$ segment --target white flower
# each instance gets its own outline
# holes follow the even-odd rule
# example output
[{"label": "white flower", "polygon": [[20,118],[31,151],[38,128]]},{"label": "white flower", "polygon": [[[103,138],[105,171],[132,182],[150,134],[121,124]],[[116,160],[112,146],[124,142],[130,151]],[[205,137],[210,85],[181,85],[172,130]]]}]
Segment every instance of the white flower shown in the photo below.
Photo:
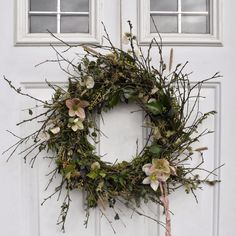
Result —
[{"label": "white flower", "polygon": [[142,183],[145,184],[150,184],[151,188],[155,191],[158,189],[159,185],[159,181],[157,179],[156,175],[152,174],[154,175],[151,175],[145,178]]},{"label": "white flower", "polygon": [[41,131],[38,136],[41,141],[48,141],[50,138],[50,134],[46,131]]},{"label": "white flower", "polygon": [[151,91],[151,93],[152,95],[159,91],[159,90],[155,85]]},{"label": "white flower", "polygon": [[128,45],[130,41],[129,42],[129,38],[125,33],[122,38],[122,42],[124,45]]},{"label": "white flower", "polygon": [[99,169],[100,169],[100,163],[99,162],[95,162],[91,164],[91,168],[92,170]]},{"label": "white flower", "polygon": [[95,84],[94,79],[90,76],[88,76],[85,81],[85,84],[88,89],[92,89],[93,88]]},{"label": "white flower", "polygon": [[56,126],[58,127],[55,127],[51,129],[50,130],[51,133],[56,134],[60,132],[60,127]]},{"label": "white flower", "polygon": [[69,122],[68,127],[69,127],[75,132],[78,130],[83,130],[84,128],[84,126],[81,119],[77,118],[75,119],[71,118],[73,119],[69,119]]}]

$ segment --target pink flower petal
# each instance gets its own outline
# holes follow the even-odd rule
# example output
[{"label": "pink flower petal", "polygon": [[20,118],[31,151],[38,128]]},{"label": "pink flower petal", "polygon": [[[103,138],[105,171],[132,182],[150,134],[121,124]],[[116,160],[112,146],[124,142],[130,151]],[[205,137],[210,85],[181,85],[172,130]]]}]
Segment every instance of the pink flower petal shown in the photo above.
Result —
[{"label": "pink flower petal", "polygon": [[70,99],[68,99],[67,101],[66,99],[66,104],[67,108],[72,109],[73,103],[74,102]]},{"label": "pink flower petal", "polygon": [[76,112],[74,110],[70,109],[69,111],[69,115],[70,117],[74,117],[76,114]]},{"label": "pink flower petal", "polygon": [[150,168],[151,170],[152,164],[148,163],[150,164],[145,164],[142,168],[142,169],[145,173],[148,177],[151,173]]},{"label": "pink flower petal", "polygon": [[156,171],[156,167],[153,165],[151,166],[149,171],[152,173]]},{"label": "pink flower petal", "polygon": [[80,101],[79,105],[81,108],[85,108],[85,107],[89,106],[89,102],[84,100],[83,100],[81,101]]},{"label": "pink flower petal", "polygon": [[159,186],[159,182],[157,181],[152,181],[150,185],[153,190],[156,191],[157,190]]},{"label": "pink flower petal", "polygon": [[85,112],[83,108],[79,107],[77,110],[76,112],[75,110],[75,114],[83,120],[85,119]]},{"label": "pink flower petal", "polygon": [[157,177],[160,182],[166,182],[167,180],[170,176],[171,175],[163,173],[159,173],[158,172]]},{"label": "pink flower petal", "polygon": [[144,184],[150,184],[151,182],[149,177],[147,177],[141,182]]},{"label": "pink flower petal", "polygon": [[78,104],[80,101],[80,99],[78,98],[75,98],[71,99],[73,103],[74,104]]},{"label": "pink flower petal", "polygon": [[74,105],[78,104],[80,101],[78,98],[72,98],[74,99],[70,99],[66,100],[66,106],[70,109],[72,109]]}]

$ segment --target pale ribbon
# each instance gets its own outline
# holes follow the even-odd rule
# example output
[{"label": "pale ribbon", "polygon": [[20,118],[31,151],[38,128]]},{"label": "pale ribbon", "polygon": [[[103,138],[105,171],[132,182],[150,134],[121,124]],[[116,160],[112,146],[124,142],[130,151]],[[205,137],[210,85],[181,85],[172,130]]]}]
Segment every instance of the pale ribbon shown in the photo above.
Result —
[{"label": "pale ribbon", "polygon": [[168,195],[167,186],[166,182],[161,182],[160,184],[161,196],[161,200],[164,206],[166,219],[166,229],[165,236],[171,236],[171,220],[169,208],[169,200]]}]

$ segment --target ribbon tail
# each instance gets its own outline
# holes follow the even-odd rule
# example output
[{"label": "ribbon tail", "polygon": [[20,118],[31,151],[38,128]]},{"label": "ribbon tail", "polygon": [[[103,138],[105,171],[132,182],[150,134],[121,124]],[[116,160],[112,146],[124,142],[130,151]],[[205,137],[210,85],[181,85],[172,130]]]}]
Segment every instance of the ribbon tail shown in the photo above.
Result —
[{"label": "ribbon tail", "polygon": [[160,184],[161,196],[162,194],[161,199],[162,201],[164,206],[166,219],[166,229],[165,236],[171,236],[171,220],[169,208],[169,200],[168,195],[167,186],[166,182],[163,182]]}]

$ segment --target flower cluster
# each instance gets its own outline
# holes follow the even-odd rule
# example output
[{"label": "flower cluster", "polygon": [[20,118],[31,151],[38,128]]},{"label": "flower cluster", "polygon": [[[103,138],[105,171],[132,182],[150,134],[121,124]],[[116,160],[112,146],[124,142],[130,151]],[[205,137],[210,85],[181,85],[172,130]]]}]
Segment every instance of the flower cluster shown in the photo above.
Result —
[{"label": "flower cluster", "polygon": [[142,169],[145,173],[148,176],[141,182],[144,184],[150,184],[151,187],[155,192],[158,188],[160,183],[162,182],[166,182],[170,176],[171,175],[176,175],[176,168],[172,166],[170,166],[169,162],[165,159],[153,159],[152,162],[152,164],[150,163],[144,165]]},{"label": "flower cluster", "polygon": [[69,110],[69,115],[70,117],[74,117],[76,116],[80,118],[82,120],[86,119],[85,118],[85,113],[84,108],[85,108],[90,104],[86,101],[84,101],[77,98],[72,98],[74,99],[70,99],[66,100],[66,105]]},{"label": "flower cluster", "polygon": [[[83,130],[84,128],[83,122],[86,117],[85,110],[83,109],[87,107],[88,105],[89,107],[89,102],[82,100],[81,100],[77,98],[72,98],[74,99],[70,99],[66,100],[66,105],[69,110],[68,113],[70,117],[74,117],[69,119],[68,127],[72,129],[72,130],[76,132],[78,130]],[[77,118],[74,118],[75,117]]]}]

